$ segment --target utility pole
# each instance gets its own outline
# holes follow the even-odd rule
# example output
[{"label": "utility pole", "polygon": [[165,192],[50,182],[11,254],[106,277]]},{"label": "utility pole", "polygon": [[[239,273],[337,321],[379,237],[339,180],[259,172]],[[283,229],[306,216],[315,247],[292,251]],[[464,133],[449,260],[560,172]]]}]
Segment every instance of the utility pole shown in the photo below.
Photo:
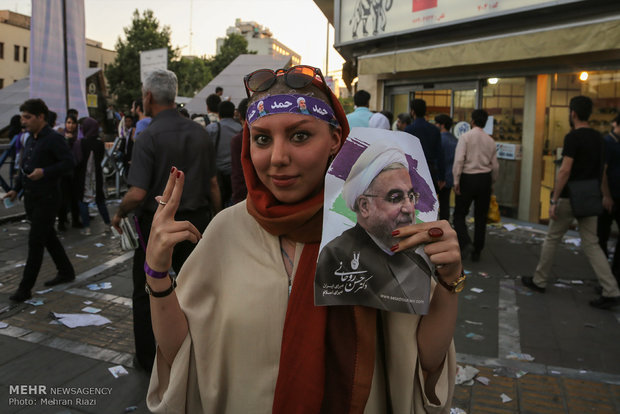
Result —
[{"label": "utility pole", "polygon": [[62,14],[63,36],[64,68],[65,90],[65,115],[68,111],[69,107],[69,87],[68,64],[67,37],[67,30],[66,7],[66,0],[62,0]]},{"label": "utility pole", "polygon": [[326,52],[325,65],[325,69],[324,76],[328,76],[329,64],[329,52],[330,44],[329,39],[330,25],[328,20],[326,18],[326,24],[327,28],[326,35]]}]

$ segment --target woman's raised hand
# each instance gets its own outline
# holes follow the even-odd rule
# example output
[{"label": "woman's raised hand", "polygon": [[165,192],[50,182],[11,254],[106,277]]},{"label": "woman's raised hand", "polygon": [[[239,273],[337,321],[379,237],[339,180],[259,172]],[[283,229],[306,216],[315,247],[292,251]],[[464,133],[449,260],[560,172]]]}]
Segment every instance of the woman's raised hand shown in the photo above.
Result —
[{"label": "woman's raised hand", "polygon": [[460,250],[456,233],[445,219],[433,222],[416,224],[403,227],[394,231],[393,237],[400,238],[399,242],[392,251],[396,252],[408,249],[417,246],[421,244],[425,244],[424,251],[430,259],[432,263],[436,265],[437,271],[443,279],[449,282],[457,279],[461,272],[462,267]]},{"label": "woman's raised hand", "polygon": [[154,216],[152,224],[146,252],[146,261],[150,268],[159,272],[164,272],[168,270],[172,263],[172,255],[174,246],[179,243],[186,240],[196,243],[200,240],[201,235],[197,228],[188,221],[175,221],[174,218],[179,206],[183,189],[185,176],[183,172],[172,167],[168,181],[163,194],[155,198],[159,205]]}]

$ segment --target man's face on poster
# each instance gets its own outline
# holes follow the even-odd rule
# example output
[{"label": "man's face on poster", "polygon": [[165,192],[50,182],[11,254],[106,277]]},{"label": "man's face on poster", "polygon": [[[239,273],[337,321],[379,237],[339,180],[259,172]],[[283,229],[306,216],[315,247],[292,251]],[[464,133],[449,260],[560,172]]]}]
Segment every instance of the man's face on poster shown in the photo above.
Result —
[{"label": "man's face on poster", "polygon": [[358,219],[360,225],[389,248],[399,241],[391,236],[395,229],[414,223],[415,207],[415,195],[409,173],[405,167],[381,172],[373,181],[369,187],[360,198],[358,206],[362,220]]}]

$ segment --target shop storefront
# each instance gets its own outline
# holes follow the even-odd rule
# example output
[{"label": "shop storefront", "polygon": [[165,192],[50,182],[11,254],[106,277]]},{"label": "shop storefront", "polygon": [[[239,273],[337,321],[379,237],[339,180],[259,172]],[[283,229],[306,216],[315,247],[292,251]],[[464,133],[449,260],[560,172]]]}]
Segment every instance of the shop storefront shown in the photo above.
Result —
[{"label": "shop storefront", "polygon": [[328,2],[333,9],[333,22],[337,32],[336,46],[344,56],[356,65],[358,79],[357,88],[368,90],[372,95],[371,110],[386,109],[394,113],[409,112],[409,103],[414,97],[425,99],[428,107],[427,119],[432,120],[437,113],[451,114],[455,122],[470,120],[471,110],[483,108],[493,117],[493,136],[498,144],[501,174],[494,190],[504,214],[535,223],[547,219],[549,194],[553,185],[557,155],[570,128],[568,120],[568,103],[571,97],[582,94],[592,98],[595,106],[590,125],[603,133],[609,133],[609,122],[620,108],[620,1],[584,1],[504,0],[473,2],[462,2],[455,0],[362,1],[358,0],[337,0],[332,2],[315,1],[329,18]]}]

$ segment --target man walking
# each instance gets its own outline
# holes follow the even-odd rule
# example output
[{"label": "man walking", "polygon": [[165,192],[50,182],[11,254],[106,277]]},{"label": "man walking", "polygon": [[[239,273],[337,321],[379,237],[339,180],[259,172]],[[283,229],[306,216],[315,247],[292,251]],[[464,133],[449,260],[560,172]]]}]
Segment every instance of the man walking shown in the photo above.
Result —
[{"label": "man walking", "polygon": [[499,167],[497,158],[495,141],[483,129],[489,117],[485,110],[477,109],[472,112],[472,129],[459,138],[456,148],[453,168],[454,188],[455,192],[454,227],[457,234],[462,256],[471,247],[471,241],[465,221],[473,201],[474,205],[474,221],[475,219],[473,250],[470,257],[474,261],[479,261],[485,242],[487,217],[493,184],[497,179]]},{"label": "man walking", "polygon": [[354,112],[348,114],[347,118],[350,128],[357,127],[369,127],[369,120],[373,113],[369,109],[369,103],[371,95],[367,91],[363,90],[358,90],[354,95],[354,100],[355,108]]},{"label": "man walking", "polygon": [[226,206],[230,205],[232,192],[231,175],[232,168],[231,163],[231,141],[234,136],[241,132],[242,127],[241,124],[233,119],[235,110],[234,104],[229,101],[223,101],[218,105],[219,118],[219,122],[209,124],[206,128],[208,134],[212,141],[216,155],[216,161],[218,184],[220,188],[221,196],[222,206]]},{"label": "man walking", "polygon": [[412,134],[420,140],[436,191],[439,192],[445,184],[445,174],[444,159],[441,138],[439,130],[425,119],[426,111],[426,102],[421,99],[413,99],[410,104],[413,122],[405,128],[405,132]]},{"label": "man walking", "polygon": [[221,99],[220,95],[216,94],[211,94],[206,98],[207,114],[208,119],[209,123],[215,123],[219,121],[218,110],[219,105],[222,100]]},{"label": "man walking", "polygon": [[453,121],[447,114],[440,114],[435,117],[435,123],[441,134],[441,138],[444,155],[445,179],[445,186],[438,191],[439,211],[439,216],[440,220],[450,220],[450,199],[451,191],[454,185],[454,180],[452,170],[454,162],[455,151],[458,140],[450,131]]},{"label": "man walking", "polygon": [[[176,109],[177,78],[173,72],[166,70],[155,70],[148,75],[143,84],[143,102],[145,113],[152,117],[152,122],[135,143],[132,155],[132,166],[128,179],[130,188],[124,197],[112,221],[113,226],[119,230],[120,220],[136,209],[139,227],[144,240],[148,241],[152,220],[157,207],[156,196],[162,194],[172,167],[184,171],[186,178],[184,191],[175,219],[179,221],[189,220],[200,232],[204,231],[214,212],[220,211],[221,205],[215,169],[215,153],[204,129],[196,123],[180,115]],[[145,252],[141,246],[135,250],[133,265],[133,310],[136,356],[140,365],[148,371],[152,369],[155,353],[155,343],[151,325],[149,297],[145,290]],[[191,242],[184,242],[175,246],[172,261],[172,267],[177,274],[194,247]]]},{"label": "man walking", "polygon": [[54,229],[54,224],[60,200],[60,180],[63,175],[73,169],[74,165],[73,157],[63,136],[52,130],[46,121],[49,112],[45,103],[40,99],[29,99],[20,106],[22,124],[32,137],[27,141],[20,163],[20,177],[15,183],[15,188],[9,191],[5,196],[13,201],[23,188],[26,214],[31,224],[28,240],[28,255],[22,279],[16,292],[9,298],[19,303],[31,298],[31,291],[35,284],[43,259],[44,250],[46,247],[59,272],[55,278],[45,282],[46,287],[75,280],[75,271]]},{"label": "man walking", "polygon": [[[603,164],[603,139],[599,132],[589,127],[588,120],[592,112],[592,100],[584,95],[571,98],[569,105],[571,126],[575,128],[565,136],[563,150],[563,160],[556,177],[554,190],[551,197],[549,210],[550,220],[549,229],[542,247],[540,259],[533,277],[523,277],[522,282],[526,287],[541,293],[545,292],[556,249],[562,238],[575,218],[570,203],[568,185],[571,181],[595,179],[600,181]],[[620,290],[605,256],[599,245],[596,233],[597,216],[577,218],[583,249],[602,287],[602,295],[597,299],[590,301],[591,306],[602,309],[608,309],[620,303]],[[608,194],[607,188],[602,193]]]}]

